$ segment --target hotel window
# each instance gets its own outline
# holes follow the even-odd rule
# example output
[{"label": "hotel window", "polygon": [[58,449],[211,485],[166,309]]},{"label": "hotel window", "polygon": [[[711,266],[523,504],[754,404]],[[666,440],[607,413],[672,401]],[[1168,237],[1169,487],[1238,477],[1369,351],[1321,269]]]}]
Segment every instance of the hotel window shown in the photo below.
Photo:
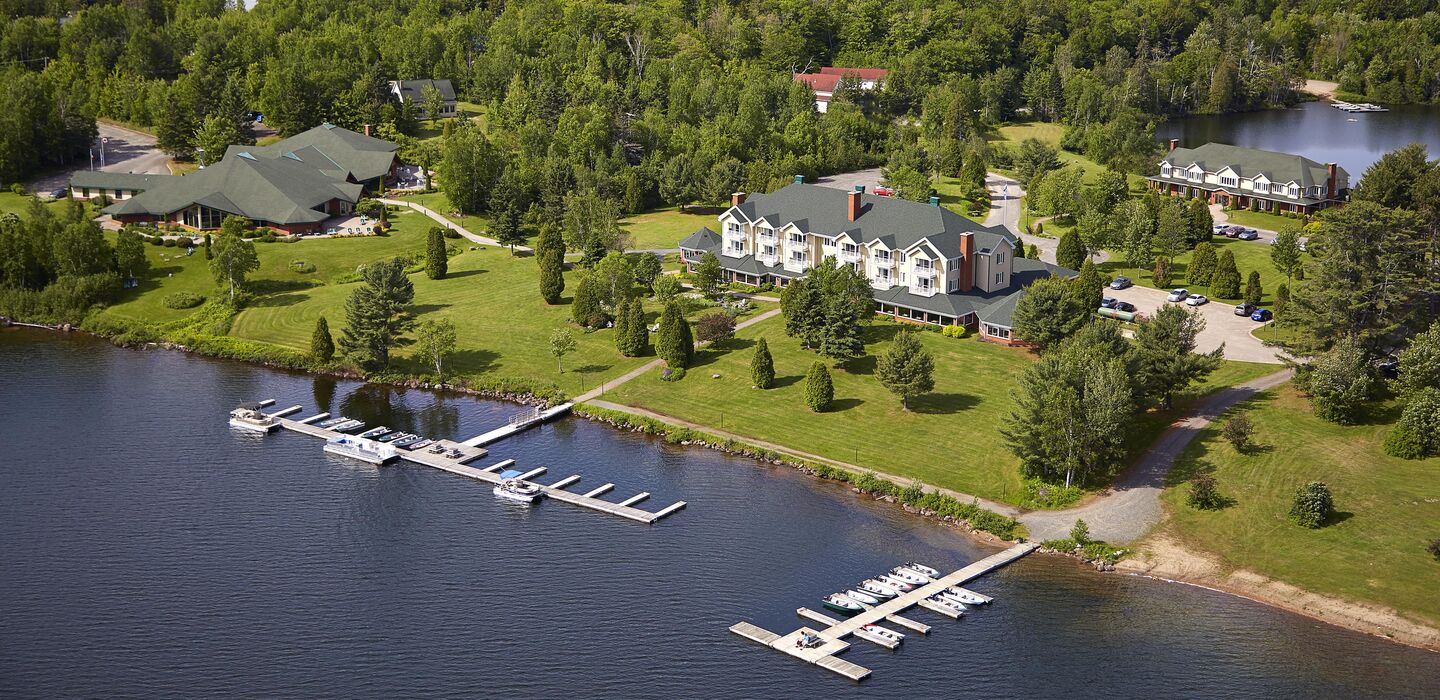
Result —
[{"label": "hotel window", "polygon": [[958,280],[951,279],[948,283],[948,291],[952,293],[958,291]]},{"label": "hotel window", "polygon": [[1230,176],[1221,176],[1219,179],[1221,185],[1235,187],[1238,183],[1237,178]]},{"label": "hotel window", "polygon": [[1001,273],[996,273],[995,276],[995,285],[997,285],[998,286],[1001,282],[1001,277],[1002,277]]},{"label": "hotel window", "polygon": [[1003,263],[1004,259],[1004,252],[997,252],[996,259],[996,263],[999,264]]},{"label": "hotel window", "polygon": [[889,264],[891,257],[890,251],[882,250],[877,250],[875,253],[875,258],[877,262]]},{"label": "hotel window", "polygon": [[763,248],[763,255],[769,256],[773,257],[776,253],[776,248],[772,245],[765,245]]},{"label": "hotel window", "polygon": [[1295,186],[1291,186],[1289,189],[1289,196],[1293,198],[1299,196],[1299,189]]},{"label": "hotel window", "polygon": [[805,241],[805,238],[803,234],[793,233],[789,235],[789,243],[793,245],[803,245]]},{"label": "hotel window", "polygon": [[762,227],[758,229],[759,234],[763,237],[774,237],[774,229],[767,227]]},{"label": "hotel window", "polygon": [[897,262],[903,264],[906,262],[907,258],[906,254],[902,250],[897,253]]},{"label": "hotel window", "polygon": [[726,235],[739,236],[743,234],[742,226],[739,223],[731,221],[726,223]]}]

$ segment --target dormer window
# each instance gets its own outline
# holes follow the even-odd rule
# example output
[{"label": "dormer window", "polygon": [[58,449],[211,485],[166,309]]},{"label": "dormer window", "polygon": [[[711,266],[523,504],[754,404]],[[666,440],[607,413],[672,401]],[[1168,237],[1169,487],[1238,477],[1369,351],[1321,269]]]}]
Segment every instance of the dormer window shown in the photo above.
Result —
[{"label": "dormer window", "polygon": [[1219,179],[1220,184],[1223,186],[1228,186],[1233,187],[1238,185],[1238,181],[1236,177],[1222,175]]},{"label": "dormer window", "polygon": [[1165,177],[1170,177],[1172,173],[1172,166],[1168,163],[1166,163],[1161,165],[1161,175]]},{"label": "dormer window", "polygon": [[1299,196],[1299,190],[1298,186],[1290,185],[1288,193],[1290,197],[1294,198]]}]

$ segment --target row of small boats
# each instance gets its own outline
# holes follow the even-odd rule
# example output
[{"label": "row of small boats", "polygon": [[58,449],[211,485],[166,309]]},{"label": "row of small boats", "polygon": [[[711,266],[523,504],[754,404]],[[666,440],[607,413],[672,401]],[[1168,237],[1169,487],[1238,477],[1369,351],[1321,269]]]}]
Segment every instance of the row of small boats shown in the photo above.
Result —
[{"label": "row of small boats", "polygon": [[[359,433],[357,437],[390,444],[397,448],[412,450],[418,450],[430,447],[434,451],[443,451],[443,447],[438,450],[433,449],[439,446],[435,441],[408,432],[393,430],[386,426],[381,426]],[[320,421],[316,426],[339,432],[348,432],[365,426],[364,422],[343,416]]]},{"label": "row of small boats", "polygon": [[[826,609],[846,615],[854,615],[870,607],[880,605],[896,597],[934,583],[941,576],[936,569],[917,563],[911,562],[893,568],[890,572],[865,580],[854,588],[832,594],[823,599],[822,603]],[[969,607],[986,603],[987,599],[960,588],[951,586],[926,597],[931,603],[944,607],[962,616]],[[896,635],[902,640],[904,635],[877,627],[872,631],[868,625],[864,628],[886,638]]]}]

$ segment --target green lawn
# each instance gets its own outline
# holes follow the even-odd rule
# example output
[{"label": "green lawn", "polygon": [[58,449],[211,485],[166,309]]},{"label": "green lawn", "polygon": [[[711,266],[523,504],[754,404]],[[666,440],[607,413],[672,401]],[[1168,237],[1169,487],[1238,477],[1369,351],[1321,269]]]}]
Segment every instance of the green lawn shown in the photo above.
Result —
[{"label": "green lawn", "polygon": [[437,191],[423,194],[407,194],[396,198],[408,201],[412,201],[428,208],[457,223],[469,231],[478,235],[487,235],[487,230],[489,226],[488,217],[472,215],[462,215],[443,192]]},{"label": "green lawn", "polygon": [[[1211,242],[1218,251],[1231,250],[1241,277],[1241,295],[1251,270],[1259,270],[1263,292],[1261,306],[1273,306],[1275,290],[1285,281],[1284,275],[1276,270],[1270,258],[1271,246],[1263,241],[1243,241],[1217,236]],[[1122,274],[1129,277],[1138,285],[1156,287],[1151,270],[1137,271],[1123,262],[1123,256],[1112,251],[1111,260],[1099,265],[1100,270],[1113,276]],[[1171,287],[1184,287],[1222,301],[1239,302],[1241,298],[1223,299],[1214,296],[1205,286],[1194,287],[1188,284],[1186,269],[1194,251],[1187,251],[1174,259],[1174,273]],[[1308,264],[1311,260],[1310,255],[1302,253],[1301,262]]]},{"label": "green lawn", "polygon": [[[991,203],[988,197],[981,201],[973,200],[963,197],[964,192],[959,180],[949,176],[942,175],[933,182],[933,186],[941,201],[942,205],[961,215],[979,223],[983,224],[989,213]],[[1017,203],[1009,206],[1019,206]]]},{"label": "green lawn", "polygon": [[[1309,590],[1393,607],[1429,625],[1440,623],[1440,565],[1425,550],[1426,543],[1440,535],[1440,502],[1436,489],[1440,458],[1418,461],[1394,459],[1382,453],[1380,446],[1397,414],[1393,405],[1384,405],[1372,424],[1345,428],[1314,417],[1307,401],[1288,385],[1262,394],[1236,410],[1247,410],[1256,427],[1256,449],[1241,455],[1219,437],[1215,428],[1207,429],[1182,455],[1170,477],[1176,485],[1203,471],[1213,473],[1222,494],[1234,500],[1231,506],[1218,511],[1199,511],[1184,504],[1186,487],[1168,489],[1162,497],[1172,516],[1168,529],[1195,549],[1216,552],[1227,566],[1254,571]],[[1311,480],[1325,481],[1333,493],[1339,517],[1329,526],[1311,531],[1288,522],[1287,515],[1294,489]]]},{"label": "green lawn", "polygon": [[674,249],[679,241],[703,227],[718,230],[719,226],[715,213],[691,213],[695,208],[682,213],[676,207],[669,207],[627,217],[621,220],[621,225],[631,236],[631,249]]},{"label": "green lawn", "polygon": [[1243,208],[1226,212],[1231,223],[1248,227],[1273,231],[1277,231],[1286,226],[1301,226],[1304,222],[1299,220],[1262,212],[1252,212]]}]

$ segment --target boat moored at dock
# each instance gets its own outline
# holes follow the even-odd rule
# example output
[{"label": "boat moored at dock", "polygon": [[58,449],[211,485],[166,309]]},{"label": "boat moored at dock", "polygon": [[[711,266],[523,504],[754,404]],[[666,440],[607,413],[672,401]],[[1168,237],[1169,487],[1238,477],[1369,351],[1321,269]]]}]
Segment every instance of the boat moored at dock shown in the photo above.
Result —
[{"label": "boat moored at dock", "polygon": [[929,582],[929,578],[917,572],[909,570],[904,567],[897,567],[891,571],[891,575],[913,586],[918,586],[923,585]]},{"label": "boat moored at dock", "polygon": [[358,435],[359,438],[368,439],[374,439],[387,434],[391,432],[391,429],[385,426],[381,426],[363,432]]},{"label": "boat moored at dock", "polygon": [[229,421],[230,427],[260,433],[269,433],[279,426],[275,419],[262,411],[263,407],[257,404],[246,404],[238,407],[230,412]]},{"label": "boat moored at dock", "polygon": [[882,598],[887,599],[895,597],[900,592],[893,588],[873,579],[867,579],[860,585],[860,589],[872,595]]},{"label": "boat moored at dock", "polygon": [[391,445],[359,437],[346,436],[328,439],[323,449],[326,452],[356,459],[378,465],[383,464],[398,456],[396,449]]},{"label": "boat moored at dock", "polygon": [[934,568],[913,562],[910,562],[903,565],[905,567],[924,575],[929,578],[934,579],[940,577],[940,572]]},{"label": "boat moored at dock", "polygon": [[359,420],[350,419],[329,428],[332,431],[344,433],[364,427],[365,423]]},{"label": "boat moored at dock", "polygon": [[845,595],[864,604],[873,605],[877,605],[882,601],[877,597],[859,590],[852,589],[844,592]]},{"label": "boat moored at dock", "polygon": [[493,487],[494,496],[504,499],[529,504],[533,503],[544,494],[538,485],[512,478],[508,478]]},{"label": "boat moored at dock", "polygon": [[864,607],[860,603],[845,596],[837,593],[838,594],[832,594],[823,599],[822,603],[825,608],[837,612],[848,615],[853,615],[864,611]]}]

